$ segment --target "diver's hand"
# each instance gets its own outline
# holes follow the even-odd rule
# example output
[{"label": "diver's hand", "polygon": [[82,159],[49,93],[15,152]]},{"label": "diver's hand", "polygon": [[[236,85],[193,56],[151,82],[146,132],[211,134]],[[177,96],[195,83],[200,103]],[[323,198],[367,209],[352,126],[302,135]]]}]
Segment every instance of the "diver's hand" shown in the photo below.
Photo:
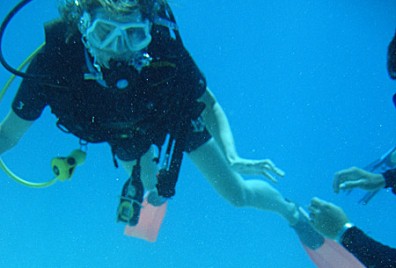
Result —
[{"label": "diver's hand", "polygon": [[311,204],[308,208],[310,215],[311,222],[315,229],[324,236],[332,239],[336,239],[345,224],[349,222],[347,216],[341,208],[333,204],[320,199],[316,197],[311,200]]},{"label": "diver's hand", "polygon": [[283,177],[286,174],[281,169],[277,168],[273,162],[269,159],[259,160],[254,160],[239,158],[234,160],[230,160],[230,164],[233,170],[241,174],[250,175],[263,175],[267,178],[273,182],[277,182],[277,179],[270,173],[274,173],[275,175]]},{"label": "diver's hand", "polygon": [[385,187],[385,181],[384,177],[380,174],[371,173],[359,168],[355,167],[351,167],[351,168],[339,171],[335,175],[333,182],[333,189],[337,194],[341,190],[347,190],[355,188],[360,188],[365,190],[369,190],[371,191],[380,189]]}]

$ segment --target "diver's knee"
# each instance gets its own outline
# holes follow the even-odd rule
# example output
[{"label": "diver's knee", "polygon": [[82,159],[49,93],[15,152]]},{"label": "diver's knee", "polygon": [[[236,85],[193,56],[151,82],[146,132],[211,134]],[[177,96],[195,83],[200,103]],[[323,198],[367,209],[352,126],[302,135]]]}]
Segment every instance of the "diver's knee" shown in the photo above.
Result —
[{"label": "diver's knee", "polygon": [[247,194],[245,189],[242,188],[237,191],[233,192],[235,193],[227,199],[230,204],[235,207],[239,208],[246,207],[248,202],[247,201]]},{"label": "diver's knee", "polygon": [[231,205],[237,208],[241,208],[246,206],[245,202],[242,200],[233,198],[228,200]]}]

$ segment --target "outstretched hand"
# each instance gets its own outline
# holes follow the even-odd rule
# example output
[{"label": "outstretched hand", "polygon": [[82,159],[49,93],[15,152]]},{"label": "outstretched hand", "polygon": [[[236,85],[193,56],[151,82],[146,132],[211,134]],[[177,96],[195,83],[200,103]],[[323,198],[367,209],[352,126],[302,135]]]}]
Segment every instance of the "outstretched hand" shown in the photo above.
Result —
[{"label": "outstretched hand", "polygon": [[311,222],[315,229],[319,232],[324,236],[333,239],[337,238],[337,236],[342,229],[344,225],[349,222],[347,216],[343,210],[339,207],[331,203],[315,197],[311,201],[309,208]]},{"label": "outstretched hand", "polygon": [[285,172],[275,166],[275,165],[272,161],[268,159],[260,160],[252,160],[239,158],[236,160],[231,161],[231,165],[232,169],[241,174],[250,175],[264,175],[265,177],[273,182],[277,182],[277,180],[271,173],[276,174],[274,175],[283,177],[285,174]]},{"label": "outstretched hand", "polygon": [[342,170],[336,173],[333,182],[333,189],[337,194],[341,190],[347,190],[355,188],[360,188],[366,190],[377,190],[383,188],[385,185],[385,181],[384,177],[380,174],[371,173],[357,167],[353,167],[348,169]]}]

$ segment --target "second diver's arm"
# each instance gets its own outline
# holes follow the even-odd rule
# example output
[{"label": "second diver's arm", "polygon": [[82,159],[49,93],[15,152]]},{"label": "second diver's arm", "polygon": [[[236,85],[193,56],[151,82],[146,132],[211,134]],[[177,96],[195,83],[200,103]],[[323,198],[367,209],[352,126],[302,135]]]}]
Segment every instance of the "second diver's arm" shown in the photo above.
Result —
[{"label": "second diver's arm", "polygon": [[352,167],[347,169],[339,171],[335,175],[333,182],[333,190],[337,193],[341,190],[349,190],[355,188],[359,188],[370,191],[374,191],[379,190],[383,188],[391,188],[393,193],[396,194],[396,169],[391,169],[381,174],[366,171],[360,168]]},{"label": "second diver's arm", "polygon": [[384,188],[391,188],[394,195],[395,193],[396,195],[396,169],[392,169],[387,171],[381,174],[384,178],[385,184]]},{"label": "second diver's arm", "polygon": [[393,267],[392,265],[396,263],[396,249],[390,247],[382,244],[376,241],[370,237],[366,235],[363,231],[356,227],[352,227],[347,230],[344,234],[341,241],[342,245],[365,265],[368,267]]},{"label": "second diver's arm", "polygon": [[389,247],[378,242],[368,236],[362,231],[351,224],[346,214],[341,207],[339,207],[334,204],[318,198],[312,198],[309,208],[311,223],[318,232],[324,236],[337,241],[341,244],[367,267],[393,267],[388,265],[396,262],[396,249]]}]

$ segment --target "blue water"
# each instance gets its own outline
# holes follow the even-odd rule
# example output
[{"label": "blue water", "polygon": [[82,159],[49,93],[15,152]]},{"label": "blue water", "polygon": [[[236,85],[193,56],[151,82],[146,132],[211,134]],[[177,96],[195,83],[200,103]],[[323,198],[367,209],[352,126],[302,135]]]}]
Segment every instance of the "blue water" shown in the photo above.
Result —
[{"label": "blue water", "polygon": [[[396,112],[390,99],[396,90],[396,82],[389,79],[386,72],[386,50],[396,28],[396,4],[393,0],[273,1],[252,0],[246,5],[241,1],[171,1],[185,44],[206,76],[209,85],[229,117],[239,153],[248,158],[271,158],[287,175],[274,186],[286,196],[306,207],[314,195],[342,205],[352,221],[378,240],[396,247],[395,218],[395,196],[383,190],[368,206],[357,205],[357,201],[364,192],[355,190],[351,195],[334,194],[331,187],[333,175],[336,171],[354,165],[362,167],[396,144]],[[282,218],[272,213],[248,209],[236,209],[221,199],[187,159],[183,164],[175,198],[171,202],[157,242],[153,244],[123,236],[123,226],[114,222],[119,192],[128,174],[113,167],[110,151],[106,145],[90,145],[86,163],[78,169],[72,180],[43,190],[24,188],[1,173],[0,188],[0,267],[293,267],[314,267],[293,231]],[[39,181],[51,178],[50,161],[52,157],[67,154],[78,146],[77,138],[61,133],[55,126],[55,119],[47,109],[40,120],[36,122],[17,147],[2,156],[14,172],[27,179]],[[18,14],[6,33],[3,48],[6,57],[15,67],[43,41],[42,23],[57,16],[55,1],[36,0]],[[6,115],[19,83],[14,83],[0,105],[1,118]],[[17,0],[0,2],[0,18],[4,17]],[[4,84],[9,75],[4,69],[0,69],[0,84]]]}]

